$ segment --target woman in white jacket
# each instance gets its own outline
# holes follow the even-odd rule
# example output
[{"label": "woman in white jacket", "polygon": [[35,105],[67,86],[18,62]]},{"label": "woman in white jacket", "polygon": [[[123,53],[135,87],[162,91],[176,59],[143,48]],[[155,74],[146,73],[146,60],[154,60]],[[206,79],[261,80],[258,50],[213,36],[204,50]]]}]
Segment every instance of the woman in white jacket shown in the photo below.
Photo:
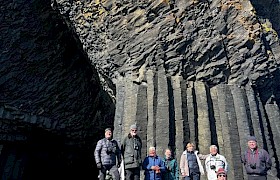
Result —
[{"label": "woman in white jacket", "polygon": [[186,146],[186,150],[182,153],[180,161],[180,167],[181,173],[184,178],[184,180],[200,180],[200,175],[202,175],[204,174],[204,170],[202,164],[200,160],[205,159],[209,155],[202,155],[197,153],[199,152],[195,150],[195,145],[192,143],[188,143]]}]

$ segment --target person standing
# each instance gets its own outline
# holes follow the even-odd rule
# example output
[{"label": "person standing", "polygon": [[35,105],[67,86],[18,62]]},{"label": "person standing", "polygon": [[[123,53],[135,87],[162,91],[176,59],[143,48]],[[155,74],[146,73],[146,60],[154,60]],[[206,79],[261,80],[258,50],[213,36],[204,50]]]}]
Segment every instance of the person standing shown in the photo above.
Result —
[{"label": "person standing", "polygon": [[170,149],[166,149],[165,152],[165,157],[163,159],[166,169],[166,170],[163,174],[164,180],[179,180],[179,173],[178,164],[176,160],[172,156],[171,150]]},{"label": "person standing", "polygon": [[223,168],[227,174],[228,170],[228,164],[225,157],[224,156],[219,154],[218,151],[218,149],[216,145],[211,145],[210,148],[210,155],[206,158],[205,163],[205,164],[207,175],[208,180],[216,180],[217,178],[216,172],[217,172],[219,168]]},{"label": "person standing", "polygon": [[149,154],[144,160],[142,166],[143,170],[145,170],[144,175],[145,173],[145,180],[161,180],[163,179],[162,174],[165,172],[166,168],[162,159],[160,158],[162,157],[157,156],[155,147],[150,147],[149,150]]},{"label": "person standing", "polygon": [[241,160],[244,165],[248,176],[248,180],[266,180],[267,178],[267,172],[270,168],[271,170],[272,163],[271,159],[267,151],[258,147],[256,138],[254,136],[250,136],[248,139],[248,149],[242,154],[241,159]]},{"label": "person standing", "polygon": [[142,142],[140,138],[137,134],[137,126],[135,125],[131,125],[130,130],[130,132],[124,139],[121,146],[121,151],[123,156],[124,162],[125,174],[126,180],[140,180],[140,169],[142,161],[141,158],[141,154]]},{"label": "person standing", "polygon": [[101,180],[105,180],[106,174],[108,170],[112,176],[114,180],[119,180],[120,178],[117,165],[118,166],[119,166],[121,161],[121,155],[119,146],[116,140],[112,139],[112,129],[110,128],[106,128],[105,131],[105,138],[102,139],[98,141],[94,152],[94,155],[97,167],[99,170],[99,179]]},{"label": "person standing", "polygon": [[189,143],[186,145],[186,149],[182,154],[180,160],[180,167],[181,173],[184,178],[184,180],[200,180],[200,175],[204,175],[204,170],[201,162],[200,159],[204,159],[208,156],[206,155],[202,155],[197,153],[199,152],[195,150],[195,146],[193,143]]}]

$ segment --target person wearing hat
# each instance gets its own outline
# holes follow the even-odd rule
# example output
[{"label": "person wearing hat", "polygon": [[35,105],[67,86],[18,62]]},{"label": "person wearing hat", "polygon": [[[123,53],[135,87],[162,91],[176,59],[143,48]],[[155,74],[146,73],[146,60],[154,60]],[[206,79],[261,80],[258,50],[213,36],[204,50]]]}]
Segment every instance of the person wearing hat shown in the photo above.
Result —
[{"label": "person wearing hat", "polygon": [[102,139],[98,141],[94,152],[95,159],[97,167],[99,170],[99,179],[101,180],[105,180],[106,174],[108,170],[112,176],[114,180],[119,180],[120,178],[118,167],[120,165],[121,159],[121,154],[119,146],[116,140],[112,139],[112,129],[110,128],[106,128],[105,131],[105,138]]},{"label": "person wearing hat", "polygon": [[219,168],[217,172],[216,171],[217,176],[217,180],[227,180],[227,176],[226,172],[223,168]]},{"label": "person wearing hat", "polygon": [[253,136],[249,136],[248,139],[248,147],[246,151],[242,154],[241,159],[241,160],[244,165],[248,176],[248,180],[266,180],[267,172],[271,167],[272,166],[272,162],[270,157],[267,151],[258,147],[256,138]]},{"label": "person wearing hat", "polygon": [[141,138],[137,135],[137,131],[138,129],[136,125],[134,124],[130,126],[130,131],[129,133],[124,139],[121,146],[121,150],[123,157],[124,161],[125,177],[126,180],[140,180],[140,169],[142,162],[141,155],[142,143]]}]

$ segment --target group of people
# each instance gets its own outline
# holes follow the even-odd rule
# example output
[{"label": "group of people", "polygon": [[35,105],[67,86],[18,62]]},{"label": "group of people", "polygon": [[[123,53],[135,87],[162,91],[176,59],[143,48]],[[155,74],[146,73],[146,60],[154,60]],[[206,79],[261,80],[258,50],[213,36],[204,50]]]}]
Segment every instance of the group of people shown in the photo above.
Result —
[{"label": "group of people", "polygon": [[228,170],[228,164],[225,157],[221,155],[218,153],[218,149],[216,145],[211,145],[209,149],[210,149],[210,154],[205,155],[199,154],[197,150],[195,150],[195,146],[193,143],[189,143],[186,145],[186,149],[182,154],[180,160],[180,167],[181,173],[184,178],[184,180],[200,180],[200,176],[205,174],[203,166],[201,162],[201,160],[205,160],[205,167],[207,175],[208,180],[225,179],[226,179],[226,173]]},{"label": "group of people", "polygon": [[[188,143],[186,146],[186,150],[182,153],[179,165],[176,160],[176,159],[172,157],[172,151],[168,147],[165,151],[165,157],[160,157],[157,155],[155,147],[150,147],[148,151],[148,156],[144,158],[143,163],[141,155],[142,143],[141,139],[137,134],[137,125],[131,125],[129,134],[123,139],[120,148],[116,140],[112,139],[112,129],[108,128],[105,129],[105,138],[98,141],[94,154],[97,167],[99,170],[99,180],[105,180],[106,172],[108,172],[112,175],[114,180],[120,180],[120,175],[118,169],[120,166],[123,159],[125,179],[128,180],[140,180],[140,170],[143,169],[144,171],[145,180],[179,180],[179,176],[186,180],[200,180],[200,176],[205,174],[204,169],[205,168],[208,180],[226,180],[229,171],[229,167],[225,157],[218,153],[218,147],[214,145],[209,146],[210,153],[206,155],[199,154],[195,147],[195,143]],[[266,180],[267,171],[271,168],[272,163],[269,155],[266,150],[257,147],[257,139],[253,136],[250,136],[248,140],[248,149],[242,155],[241,160],[245,167],[248,176],[248,180]],[[205,160],[204,167],[200,160]]]},{"label": "group of people", "polygon": [[125,179],[131,179],[140,180],[140,172],[142,163],[141,152],[142,146],[142,142],[140,138],[137,134],[137,125],[131,125],[129,134],[126,136],[122,142],[122,143],[120,148],[117,141],[112,138],[112,128],[105,128],[105,138],[98,141],[94,152],[95,161],[98,169],[99,169],[99,180],[105,180],[106,174],[108,171],[112,175],[114,180],[120,180],[120,175],[118,169],[121,165],[122,158],[124,162],[125,174]]}]

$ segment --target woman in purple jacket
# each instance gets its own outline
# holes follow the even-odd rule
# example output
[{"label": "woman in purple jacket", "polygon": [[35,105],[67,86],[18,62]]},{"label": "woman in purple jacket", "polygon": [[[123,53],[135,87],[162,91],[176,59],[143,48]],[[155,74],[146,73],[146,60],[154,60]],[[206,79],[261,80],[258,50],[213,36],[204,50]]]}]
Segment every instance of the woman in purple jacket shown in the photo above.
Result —
[{"label": "woman in purple jacket", "polygon": [[160,157],[156,155],[156,152],[155,147],[150,147],[149,150],[149,154],[144,160],[142,166],[143,170],[145,170],[145,180],[162,180],[162,176],[166,169],[163,161]]}]

